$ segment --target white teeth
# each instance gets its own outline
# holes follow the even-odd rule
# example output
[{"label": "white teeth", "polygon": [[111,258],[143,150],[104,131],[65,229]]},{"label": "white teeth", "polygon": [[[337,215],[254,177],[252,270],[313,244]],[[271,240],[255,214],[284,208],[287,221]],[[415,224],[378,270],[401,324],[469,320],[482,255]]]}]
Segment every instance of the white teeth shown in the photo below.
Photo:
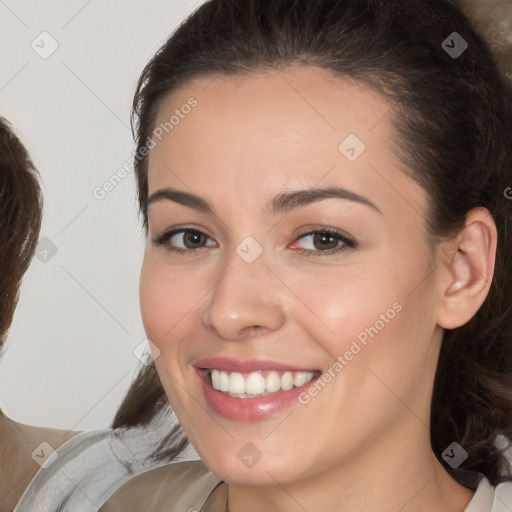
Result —
[{"label": "white teeth", "polygon": [[211,374],[212,384],[212,386],[216,389],[220,389],[220,372],[217,370],[213,370]]},{"label": "white teeth", "polygon": [[226,372],[221,371],[220,374],[219,382],[219,386],[220,387],[214,388],[223,392],[229,392],[229,374]]},{"label": "white teeth", "polygon": [[229,378],[229,392],[233,394],[245,394],[245,380],[242,374],[236,372],[232,372]]},{"label": "white teeth", "polygon": [[315,374],[312,372],[285,372],[280,375],[278,371],[271,371],[265,376],[259,371],[253,372],[245,376],[238,372],[229,373],[221,370],[214,369],[210,371],[212,387],[217,390],[228,393],[232,396],[242,398],[249,398],[264,395],[282,390],[286,391],[290,390],[294,387],[300,387],[312,380]]},{"label": "white teeth", "polygon": [[266,378],[266,382],[265,387],[267,392],[274,392],[278,391],[281,387],[281,380],[278,373],[274,371],[270,371]]},{"label": "white teeth", "polygon": [[295,374],[294,381],[294,385],[295,387],[299,387],[312,380],[314,376],[314,373],[310,372],[298,372]]},{"label": "white teeth", "polygon": [[265,392],[265,380],[261,374],[257,372],[254,372],[249,375],[245,381],[245,393],[255,395],[261,394]]},{"label": "white teeth", "polygon": [[294,385],[297,387],[299,387],[305,384],[306,380],[306,373],[304,372],[297,372],[294,379]]},{"label": "white teeth", "polygon": [[281,380],[281,388],[286,391],[287,391],[293,388],[294,382],[294,377],[292,373],[290,372],[285,372],[282,377]]}]

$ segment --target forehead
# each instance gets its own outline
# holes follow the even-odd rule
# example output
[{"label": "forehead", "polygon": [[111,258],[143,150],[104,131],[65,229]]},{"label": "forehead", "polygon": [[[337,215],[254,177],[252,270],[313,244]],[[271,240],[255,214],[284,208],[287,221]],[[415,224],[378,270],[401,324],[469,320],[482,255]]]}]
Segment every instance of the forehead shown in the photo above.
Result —
[{"label": "forehead", "polygon": [[[363,139],[368,139],[370,133],[390,110],[389,104],[378,94],[369,88],[334,77],[328,71],[313,67],[292,67],[282,71],[269,70],[240,76],[204,77],[191,81],[165,99],[159,110],[156,127],[164,127],[163,137],[170,146],[178,146],[186,151],[198,143],[216,145],[220,143],[239,150],[237,143],[243,140],[243,146],[247,151],[256,150],[262,158],[264,149],[276,156],[283,149],[304,149],[303,156],[310,150],[318,147],[318,139],[327,137],[326,145],[352,133]],[[382,127],[373,136],[389,135],[390,123],[383,123]],[[190,111],[187,106],[192,97],[198,104]],[[229,133],[231,140],[225,138]]]},{"label": "forehead", "polygon": [[164,127],[149,157],[149,194],[164,186],[189,184],[196,193],[212,196],[237,190],[271,195],[285,188],[311,187],[321,181],[325,184],[341,184],[358,192],[367,191],[376,195],[382,193],[397,196],[389,181],[408,182],[405,186],[412,187],[419,205],[423,203],[422,192],[400,170],[402,165],[396,156],[392,106],[372,88],[331,75],[328,71],[313,67],[292,67],[282,71],[273,70],[232,77],[202,77],[191,81],[165,99],[159,110],[156,127]]}]

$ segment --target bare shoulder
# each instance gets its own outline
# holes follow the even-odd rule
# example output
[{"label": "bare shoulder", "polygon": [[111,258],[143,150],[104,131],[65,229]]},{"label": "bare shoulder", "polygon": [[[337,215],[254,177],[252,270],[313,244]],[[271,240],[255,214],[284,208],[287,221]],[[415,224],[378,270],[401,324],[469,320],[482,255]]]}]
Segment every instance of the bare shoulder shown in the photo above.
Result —
[{"label": "bare shoulder", "polygon": [[0,413],[0,512],[12,511],[21,496],[39,469],[46,456],[45,450],[50,451],[49,447],[55,449],[78,433],[78,431],[69,431],[28,425],[17,422]]}]

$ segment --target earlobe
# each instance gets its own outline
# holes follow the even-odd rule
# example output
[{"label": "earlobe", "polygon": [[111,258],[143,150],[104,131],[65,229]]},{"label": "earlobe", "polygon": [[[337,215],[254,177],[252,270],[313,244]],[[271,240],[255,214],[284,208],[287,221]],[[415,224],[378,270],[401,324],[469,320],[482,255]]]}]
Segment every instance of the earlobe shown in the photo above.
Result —
[{"label": "earlobe", "polygon": [[497,241],[497,230],[493,219],[486,208],[475,208],[467,214],[464,228],[449,244],[450,248],[449,252],[450,256],[441,264],[445,267],[441,281],[441,289],[444,295],[441,301],[438,318],[438,325],[447,329],[451,329],[462,326],[474,316],[485,300],[489,291],[493,276]]}]

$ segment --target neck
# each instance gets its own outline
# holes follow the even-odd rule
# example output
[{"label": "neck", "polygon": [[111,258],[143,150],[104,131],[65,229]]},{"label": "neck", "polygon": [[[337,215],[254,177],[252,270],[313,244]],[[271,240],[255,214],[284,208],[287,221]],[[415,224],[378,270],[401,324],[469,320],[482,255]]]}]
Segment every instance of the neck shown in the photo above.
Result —
[{"label": "neck", "polygon": [[[276,484],[263,487],[230,484],[228,490],[229,512],[260,512],[264,510],[278,510],[282,512],[318,512],[328,510],[340,512],[366,512],[373,509],[382,512],[431,512],[450,511],[463,512],[475,493],[456,482],[445,470],[431,451],[429,430],[423,425],[420,436],[417,435],[420,420],[409,413],[410,423],[407,430],[401,428],[395,432],[388,432],[363,453],[359,452],[357,462],[353,457],[336,467],[326,467],[299,482],[289,482],[271,475]],[[403,437],[408,432],[416,432],[416,436]]]}]

